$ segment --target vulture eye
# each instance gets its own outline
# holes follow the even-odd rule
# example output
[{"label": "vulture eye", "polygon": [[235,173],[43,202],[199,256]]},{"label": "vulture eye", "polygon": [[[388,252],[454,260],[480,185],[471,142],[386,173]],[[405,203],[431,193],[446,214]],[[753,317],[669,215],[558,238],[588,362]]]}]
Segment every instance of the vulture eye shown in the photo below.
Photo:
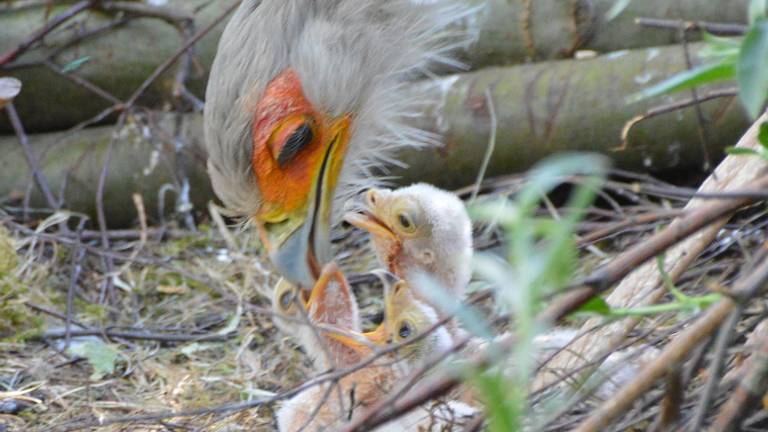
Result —
[{"label": "vulture eye", "polygon": [[398,330],[398,334],[401,339],[405,339],[409,338],[412,334],[413,332],[412,325],[407,321],[403,321],[400,325],[399,329]]},{"label": "vulture eye", "polygon": [[281,168],[294,157],[301,149],[305,147],[313,141],[314,135],[310,123],[306,122],[296,128],[289,136],[280,150],[277,159],[278,164]]},{"label": "vulture eye", "polygon": [[415,229],[415,225],[413,221],[410,216],[406,213],[403,212],[398,214],[397,219],[398,217],[398,222],[400,226],[403,230],[407,232],[411,232]]},{"label": "vulture eye", "polygon": [[293,293],[290,291],[286,291],[281,294],[279,301],[280,306],[284,311],[289,309],[293,301]]}]

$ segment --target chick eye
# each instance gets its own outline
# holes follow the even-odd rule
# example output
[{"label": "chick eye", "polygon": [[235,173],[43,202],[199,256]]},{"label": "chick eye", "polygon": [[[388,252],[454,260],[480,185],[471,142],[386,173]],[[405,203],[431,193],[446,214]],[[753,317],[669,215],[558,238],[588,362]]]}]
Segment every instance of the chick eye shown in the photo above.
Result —
[{"label": "chick eye", "polygon": [[281,308],[284,310],[288,310],[293,302],[293,293],[289,291],[285,291],[287,292],[282,293],[279,299],[279,303]]},{"label": "chick eye", "polygon": [[289,161],[303,148],[313,141],[314,136],[310,122],[305,122],[296,128],[287,139],[281,149],[277,157],[278,166],[282,167]]},{"label": "chick eye", "polygon": [[410,323],[406,321],[402,322],[398,330],[398,334],[401,339],[405,339],[409,338],[412,334],[413,332],[412,327]]},{"label": "chick eye", "polygon": [[404,230],[409,231],[413,230],[415,227],[415,225],[410,217],[405,213],[400,213],[398,216],[398,221],[400,225]]}]

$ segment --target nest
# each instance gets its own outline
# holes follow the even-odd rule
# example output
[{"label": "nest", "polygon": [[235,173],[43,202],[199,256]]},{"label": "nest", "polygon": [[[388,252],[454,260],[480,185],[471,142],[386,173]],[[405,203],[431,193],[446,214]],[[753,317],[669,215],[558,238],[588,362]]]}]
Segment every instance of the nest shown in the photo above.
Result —
[{"label": "nest", "polygon": [[[111,250],[101,247],[100,233],[61,231],[58,220],[45,220],[35,229],[7,216],[0,237],[2,289],[0,308],[5,325],[0,346],[0,424],[8,430],[227,430],[275,430],[274,411],[285,393],[317,375],[301,349],[273,327],[268,296],[276,278],[252,234],[234,235],[229,226],[201,224],[197,233],[169,226],[110,232]],[[687,354],[613,423],[612,430],[644,430],[671,422],[712,421],[744,377],[756,372],[752,355],[767,332],[765,303],[759,297],[743,304]],[[641,241],[681,214],[686,190],[643,176],[615,172],[578,228],[579,264],[577,273],[584,275]],[[675,282],[675,288],[691,298],[723,291],[750,270],[763,253],[768,215],[764,206],[753,206],[739,212]],[[529,427],[539,430],[560,430],[578,425],[632,378],[620,380],[607,391],[588,391],[578,372],[555,370],[557,378],[531,392],[529,403],[532,417],[557,401],[555,413],[535,417],[546,421]],[[617,349],[628,362],[655,355],[706,311],[676,310],[645,315]],[[381,317],[380,291],[370,276],[349,273],[369,326]],[[485,182],[479,202],[513,198],[524,182],[519,176]],[[475,232],[477,250],[494,252],[505,244],[504,234],[498,226],[477,224]],[[368,267],[362,234],[352,232],[338,240],[347,246],[349,266]],[[559,217],[570,211],[564,205],[569,186],[556,190],[539,210],[540,217]],[[753,408],[745,413],[744,429],[759,430],[766,427],[764,411]],[[498,333],[514,330],[514,316],[495,319]],[[495,309],[487,296],[477,304],[491,315]],[[106,258],[113,258],[111,276],[104,275]],[[566,323],[575,328],[587,320],[577,316]],[[667,292],[660,304],[675,302],[674,292]],[[537,366],[540,372],[550,367],[545,360]],[[646,362],[638,361],[637,374]],[[563,400],[563,388],[570,389]]]}]

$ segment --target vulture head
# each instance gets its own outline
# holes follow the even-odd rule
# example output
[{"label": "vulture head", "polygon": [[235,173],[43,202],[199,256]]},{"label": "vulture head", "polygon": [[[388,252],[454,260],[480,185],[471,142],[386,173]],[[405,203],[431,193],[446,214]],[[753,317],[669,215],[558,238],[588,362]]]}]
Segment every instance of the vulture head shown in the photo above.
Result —
[{"label": "vulture head", "polygon": [[434,136],[407,125],[407,117],[417,114],[424,101],[404,84],[416,77],[425,75],[433,63],[447,61],[445,55],[458,40],[448,26],[467,14],[467,9],[447,1],[395,0],[244,0],[226,27],[213,64],[206,95],[205,130],[209,171],[215,192],[229,209],[254,224],[275,268],[291,282],[308,291],[320,275],[323,265],[332,259],[331,231],[340,219],[343,203],[355,194],[376,184],[375,174],[382,165],[393,160],[396,148],[432,144]]}]

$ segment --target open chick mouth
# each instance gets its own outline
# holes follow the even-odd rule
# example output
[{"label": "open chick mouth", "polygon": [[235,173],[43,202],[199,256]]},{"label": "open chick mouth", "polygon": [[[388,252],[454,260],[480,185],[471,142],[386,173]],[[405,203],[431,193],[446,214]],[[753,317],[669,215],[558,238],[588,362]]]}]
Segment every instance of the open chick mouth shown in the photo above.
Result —
[{"label": "open chick mouth", "polygon": [[349,212],[345,213],[344,218],[345,221],[356,227],[364,230],[375,236],[387,238],[393,240],[398,240],[392,229],[372,212],[366,209],[362,211]]}]

